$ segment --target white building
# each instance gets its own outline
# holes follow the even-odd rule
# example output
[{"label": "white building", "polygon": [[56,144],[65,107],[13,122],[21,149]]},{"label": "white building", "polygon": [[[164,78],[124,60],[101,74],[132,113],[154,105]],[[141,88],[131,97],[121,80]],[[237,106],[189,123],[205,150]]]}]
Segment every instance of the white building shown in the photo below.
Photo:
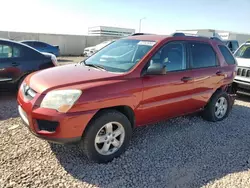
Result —
[{"label": "white building", "polygon": [[100,26],[95,26],[97,27],[92,27],[88,28],[88,34],[94,36],[106,36],[123,37],[128,36],[135,33],[135,29],[121,28],[116,27]]},{"label": "white building", "polygon": [[239,33],[227,31],[218,30],[208,29],[196,29],[192,30],[178,30],[175,32],[180,32],[185,33],[191,35],[196,35],[205,36],[209,37],[216,36],[222,39],[223,40],[237,40],[239,43],[240,44],[244,43],[245,41],[250,39],[250,34],[243,33]]}]

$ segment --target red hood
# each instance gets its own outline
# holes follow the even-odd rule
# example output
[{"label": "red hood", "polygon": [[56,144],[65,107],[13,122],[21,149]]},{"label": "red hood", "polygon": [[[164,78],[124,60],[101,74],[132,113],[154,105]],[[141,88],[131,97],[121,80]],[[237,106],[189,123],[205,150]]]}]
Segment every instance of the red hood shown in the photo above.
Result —
[{"label": "red hood", "polygon": [[70,65],[60,66],[43,70],[30,75],[27,79],[27,82],[30,87],[36,91],[36,92],[41,93],[49,89],[53,89],[63,87],[71,86],[71,85],[96,81],[100,81],[105,79],[119,76],[121,74],[117,74],[93,68],[78,64],[76,65],[72,64]]}]

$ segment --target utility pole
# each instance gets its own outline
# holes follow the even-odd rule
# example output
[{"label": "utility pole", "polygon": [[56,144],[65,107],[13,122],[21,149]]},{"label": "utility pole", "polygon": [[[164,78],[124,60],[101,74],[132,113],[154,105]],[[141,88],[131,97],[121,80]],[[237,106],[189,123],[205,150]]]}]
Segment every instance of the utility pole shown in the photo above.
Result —
[{"label": "utility pole", "polygon": [[144,19],[146,19],[146,17],[144,17],[140,19],[139,22],[139,34],[141,31],[141,21]]}]

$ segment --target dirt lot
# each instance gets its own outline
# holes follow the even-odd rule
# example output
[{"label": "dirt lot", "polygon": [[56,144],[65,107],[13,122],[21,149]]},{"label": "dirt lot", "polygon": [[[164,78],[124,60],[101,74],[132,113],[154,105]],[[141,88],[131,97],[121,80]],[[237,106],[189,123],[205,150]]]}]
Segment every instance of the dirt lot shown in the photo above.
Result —
[{"label": "dirt lot", "polygon": [[[189,116],[175,119],[141,128],[135,130],[129,149],[119,158],[108,164],[96,164],[88,161],[78,150],[76,146],[67,146],[50,144],[33,136],[22,123],[18,115],[17,110],[16,97],[14,93],[0,93],[0,187],[96,187],[183,187],[187,188],[192,187],[209,187],[213,188],[250,187],[250,97],[241,96],[237,99],[232,111],[227,119],[221,122],[215,123],[209,123],[196,116]],[[61,58],[61,64],[77,61],[83,57],[73,58],[70,57],[66,58]]]}]

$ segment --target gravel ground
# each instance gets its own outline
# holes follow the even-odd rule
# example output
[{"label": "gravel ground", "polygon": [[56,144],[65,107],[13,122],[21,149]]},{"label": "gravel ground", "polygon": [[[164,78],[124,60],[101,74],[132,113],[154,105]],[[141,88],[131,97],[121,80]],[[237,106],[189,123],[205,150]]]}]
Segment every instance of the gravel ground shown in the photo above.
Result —
[{"label": "gravel ground", "polygon": [[2,93],[0,97],[0,168],[0,187],[214,187],[245,187],[250,187],[250,150],[249,146],[250,142],[250,98],[242,97],[236,101],[235,105],[232,112],[227,119],[222,122],[216,123],[209,123],[196,116],[190,116],[179,118],[164,122],[158,124],[136,129],[133,136],[129,149],[119,158],[108,164],[97,164],[90,162],[78,151],[76,146],[67,146],[50,144],[33,136],[22,124],[17,112],[17,106],[14,94]]},{"label": "gravel ground", "polygon": [[[0,93],[0,187],[74,187],[164,187],[187,188],[191,187],[228,188],[234,187],[241,188],[250,187],[250,97],[246,97],[240,96],[236,101],[233,109],[228,118],[221,122],[215,123],[207,122],[196,116],[190,116],[179,118],[149,126],[136,129],[133,136],[129,149],[120,157],[108,164],[96,164],[89,161],[78,151],[77,147],[73,145],[67,146],[50,144],[32,135],[22,123],[20,118],[18,117],[16,99],[15,94],[7,93]],[[60,63],[66,63],[77,62],[78,59],[69,57],[67,58],[60,58]],[[83,57],[77,57],[81,60]]]}]

